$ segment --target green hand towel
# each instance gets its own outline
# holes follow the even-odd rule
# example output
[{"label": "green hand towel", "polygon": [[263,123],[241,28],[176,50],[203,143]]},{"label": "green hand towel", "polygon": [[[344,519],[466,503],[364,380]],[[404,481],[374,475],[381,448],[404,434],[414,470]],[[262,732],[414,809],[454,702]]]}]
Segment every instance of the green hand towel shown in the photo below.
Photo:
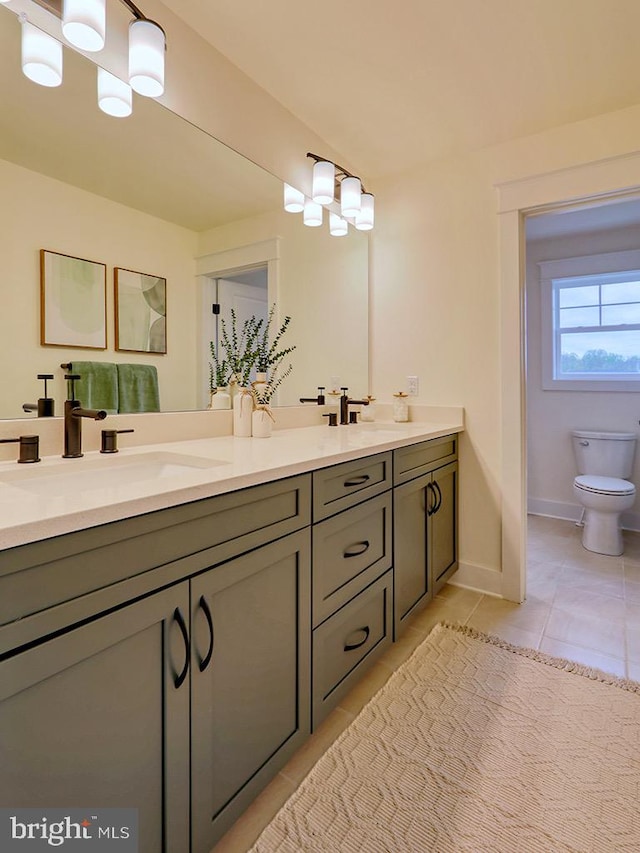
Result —
[{"label": "green hand towel", "polygon": [[125,413],[160,412],[159,390],[157,372],[155,365],[118,363],[117,368],[119,403],[119,413]]},{"label": "green hand towel", "polygon": [[76,398],[80,401],[83,407],[91,409],[105,409],[109,415],[117,413],[119,408],[117,371],[115,364],[106,362],[91,362],[73,361],[70,369],[71,373],[80,375],[81,379],[75,382]]}]

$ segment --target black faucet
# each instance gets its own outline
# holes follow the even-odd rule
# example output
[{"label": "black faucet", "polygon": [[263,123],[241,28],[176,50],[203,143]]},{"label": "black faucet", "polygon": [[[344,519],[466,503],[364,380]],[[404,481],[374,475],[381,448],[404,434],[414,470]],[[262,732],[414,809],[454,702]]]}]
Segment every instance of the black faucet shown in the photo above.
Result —
[{"label": "black faucet", "polygon": [[325,389],[325,386],[318,386],[318,393],[317,397],[311,398],[299,398],[301,403],[315,403],[321,406],[325,404],[325,397],[324,393]]},{"label": "black faucet", "polygon": [[[343,393],[340,399],[340,424],[345,425],[349,423],[349,405],[369,405],[369,400],[358,400],[349,398],[347,395],[348,388],[341,386],[341,389]],[[351,423],[355,423],[356,421],[352,419]]]},{"label": "black faucet", "polygon": [[102,410],[83,409],[80,402],[75,399],[75,380],[82,378],[76,374],[69,374],[64,377],[71,382],[71,398],[65,401],[64,412],[64,449],[63,458],[75,458],[82,457],[82,418],[90,418],[96,420],[104,420],[107,416],[106,411]]},{"label": "black faucet", "polygon": [[47,389],[47,381],[54,378],[54,374],[37,374],[38,379],[44,380],[44,397],[39,398],[37,403],[24,403],[22,407],[24,412],[36,411],[38,417],[54,417],[55,413],[55,404],[54,399],[48,396]]}]

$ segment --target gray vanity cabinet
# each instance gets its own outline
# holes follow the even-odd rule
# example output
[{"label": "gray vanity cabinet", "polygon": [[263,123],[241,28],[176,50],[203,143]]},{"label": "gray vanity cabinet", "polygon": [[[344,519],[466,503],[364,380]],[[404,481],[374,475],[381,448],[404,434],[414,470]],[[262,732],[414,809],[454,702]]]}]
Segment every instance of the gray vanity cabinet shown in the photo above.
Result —
[{"label": "gray vanity cabinet", "polygon": [[391,643],[393,631],[392,530],[392,454],[388,452],[313,472],[314,507],[312,581],[312,724],[315,728]]},{"label": "gray vanity cabinet", "polygon": [[426,605],[457,569],[457,436],[448,436],[394,451],[394,460],[394,609],[395,639],[400,636],[410,616],[416,613]]},{"label": "gray vanity cabinet", "polygon": [[193,853],[206,853],[309,734],[309,710],[310,538],[308,528],[191,579],[192,668],[191,681],[192,726],[191,738]]},{"label": "gray vanity cabinet", "polygon": [[3,806],[30,807],[123,807],[139,809],[140,853],[189,853],[189,711],[188,650],[189,590],[186,581],[48,640],[0,663],[0,801]]}]

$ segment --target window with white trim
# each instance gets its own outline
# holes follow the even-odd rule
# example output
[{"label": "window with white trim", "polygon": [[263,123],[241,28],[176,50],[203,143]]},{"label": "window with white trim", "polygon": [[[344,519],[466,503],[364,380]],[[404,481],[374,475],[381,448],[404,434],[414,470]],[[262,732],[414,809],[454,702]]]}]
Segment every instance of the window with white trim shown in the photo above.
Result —
[{"label": "window with white trim", "polygon": [[540,263],[543,331],[543,387],[547,389],[625,391],[640,390],[640,251],[605,254]]}]

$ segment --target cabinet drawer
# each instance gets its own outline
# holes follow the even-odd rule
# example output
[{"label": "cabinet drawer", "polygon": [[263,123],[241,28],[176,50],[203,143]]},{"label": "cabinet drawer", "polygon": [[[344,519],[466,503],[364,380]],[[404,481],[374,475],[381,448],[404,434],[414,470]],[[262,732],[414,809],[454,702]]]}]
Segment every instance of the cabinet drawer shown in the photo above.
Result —
[{"label": "cabinet drawer", "polygon": [[392,456],[390,451],[370,457],[340,464],[327,469],[323,469],[313,473],[313,513],[314,521],[321,520],[380,493],[391,487],[392,482],[391,473]]},{"label": "cabinet drawer", "polygon": [[397,449],[394,453],[394,486],[406,482],[453,461],[457,458],[457,433]]},{"label": "cabinet drawer", "polygon": [[391,493],[388,492],[345,511],[314,526],[313,531],[313,577],[312,586],[314,627],[349,600],[378,576],[390,568],[392,563],[391,528]]},{"label": "cabinet drawer", "polygon": [[382,653],[392,641],[392,574],[390,570],[363,591],[317,628],[313,633],[313,728],[315,729],[329,712],[351,688],[367,669]]},{"label": "cabinet drawer", "polygon": [[[185,566],[182,576],[226,560],[306,526],[310,521],[310,475],[302,475],[186,504],[15,548],[2,553],[0,564],[0,625],[9,623],[157,568],[192,555],[202,555],[201,565]],[[163,583],[180,577],[163,578]]]}]

